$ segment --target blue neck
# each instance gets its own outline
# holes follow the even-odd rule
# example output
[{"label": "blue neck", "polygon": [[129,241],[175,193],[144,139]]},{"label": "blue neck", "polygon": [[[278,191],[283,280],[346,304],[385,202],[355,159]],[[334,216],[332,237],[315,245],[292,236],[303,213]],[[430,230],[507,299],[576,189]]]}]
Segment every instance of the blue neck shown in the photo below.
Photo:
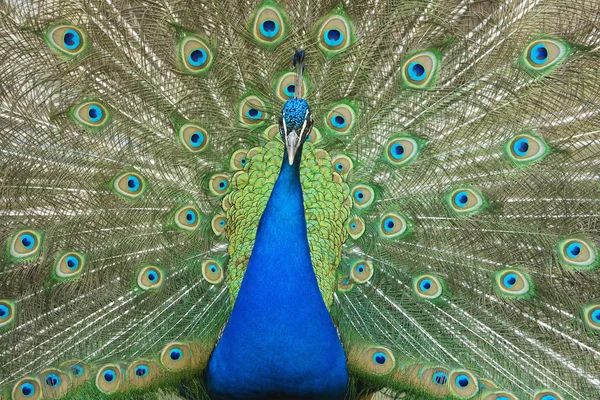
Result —
[{"label": "blue neck", "polygon": [[207,374],[207,387],[212,398],[324,398],[328,399],[343,398],[346,390],[347,380],[346,358],[335,327],[323,301],[311,263],[299,170],[300,155],[297,154],[294,164],[290,166],[285,155],[279,176],[259,224],[254,246],[244,278],[230,317],[217,346],[210,359]]}]

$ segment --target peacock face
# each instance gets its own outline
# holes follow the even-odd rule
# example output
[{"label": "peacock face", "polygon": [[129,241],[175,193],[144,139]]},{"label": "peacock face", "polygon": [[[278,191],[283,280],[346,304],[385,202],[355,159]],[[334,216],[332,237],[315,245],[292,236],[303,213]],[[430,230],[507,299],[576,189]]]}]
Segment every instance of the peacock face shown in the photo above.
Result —
[{"label": "peacock face", "polygon": [[292,165],[297,151],[310,134],[312,129],[313,123],[310,109],[306,100],[299,98],[292,98],[285,102],[279,121],[279,127],[282,140],[286,147],[289,164]]}]

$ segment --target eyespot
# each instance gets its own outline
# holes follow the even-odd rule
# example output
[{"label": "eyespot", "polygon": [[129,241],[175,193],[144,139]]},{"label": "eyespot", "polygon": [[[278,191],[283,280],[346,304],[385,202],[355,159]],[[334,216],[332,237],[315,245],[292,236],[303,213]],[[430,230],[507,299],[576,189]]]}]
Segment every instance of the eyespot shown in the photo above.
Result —
[{"label": "eyespot", "polygon": [[[600,331],[600,304],[594,304],[584,308],[583,312],[585,321],[588,326],[594,330]],[[1,316],[0,319],[1,322]]]},{"label": "eyespot", "polygon": [[241,149],[242,150],[238,150],[233,153],[230,159],[230,168],[235,171],[244,170],[244,169],[248,163],[247,152],[247,150]]},{"label": "eyespot", "polygon": [[517,166],[524,166],[529,165],[536,161],[539,161],[549,153],[546,143],[542,140],[530,134],[525,133],[521,133],[510,139],[506,144],[504,150],[507,157]]},{"label": "eyespot", "polygon": [[86,128],[99,128],[105,125],[109,119],[109,115],[105,107],[101,104],[95,101],[90,101],[81,104],[75,107],[72,112],[72,115],[76,122]]},{"label": "eyespot", "polygon": [[326,115],[326,119],[325,122],[331,133],[336,134],[349,134],[356,122],[356,113],[348,104],[339,104],[332,107]]},{"label": "eyespot", "polygon": [[195,206],[184,206],[177,210],[174,215],[174,220],[177,227],[184,230],[189,231],[193,231],[197,229],[200,223],[201,217],[199,212]]},{"label": "eyespot", "polygon": [[89,367],[84,363],[78,360],[71,360],[61,364],[61,368],[69,374],[70,380],[70,385],[75,387],[80,385],[88,381],[89,373]]},{"label": "eyespot", "polygon": [[416,159],[416,157],[420,151],[419,144],[416,139],[406,136],[405,136],[392,139],[387,143],[384,155],[384,160],[390,164],[396,166],[407,165]]},{"label": "eyespot", "polygon": [[500,294],[510,297],[521,297],[529,292],[530,288],[530,279],[526,274],[514,269],[504,269],[495,273],[495,287]]},{"label": "eyespot", "polygon": [[271,5],[268,5],[261,8],[256,12],[252,26],[251,33],[258,42],[268,47],[274,46],[280,42],[284,37],[286,28],[285,24],[283,11],[279,8]]},{"label": "eyespot", "polygon": [[374,270],[372,263],[366,260],[357,260],[351,265],[351,269],[350,273],[353,280],[357,283],[361,284],[366,282],[370,280],[373,276]]},{"label": "eyespot", "polygon": [[241,100],[239,105],[239,109],[238,116],[242,124],[248,126],[254,126],[259,125],[263,123],[267,120],[267,116],[265,114],[266,106],[264,102],[256,96],[249,96]]},{"label": "eyespot", "polygon": [[213,54],[204,40],[196,36],[184,36],[179,43],[179,52],[184,70],[188,73],[200,75],[207,72],[213,64]]},{"label": "eyespot", "polygon": [[174,342],[176,343],[171,343],[166,346],[161,353],[161,363],[167,370],[172,371],[180,371],[186,369],[190,367],[192,363],[191,358],[192,355],[190,347],[186,344],[180,343]]},{"label": "eyespot", "polygon": [[10,250],[10,255],[17,260],[21,260],[33,257],[39,252],[42,239],[41,233],[31,230],[21,230],[12,236],[12,238],[9,242]]},{"label": "eyespot", "polygon": [[12,301],[6,300],[0,300],[0,328],[7,326],[11,324],[15,321],[15,305]]},{"label": "eyespot", "polygon": [[567,54],[568,50],[564,43],[553,39],[543,39],[534,41],[528,46],[523,55],[525,66],[531,70],[538,72],[544,72],[548,71],[563,61]]},{"label": "eyespot", "polygon": [[224,174],[215,174],[210,178],[209,185],[210,192],[214,195],[219,197],[225,194],[229,191],[230,185],[230,181],[228,176]]},{"label": "eyespot", "polygon": [[112,188],[121,196],[127,199],[135,199],[140,197],[145,191],[147,187],[147,184],[145,180],[141,175],[136,172],[125,172],[118,175],[113,179],[112,184]]},{"label": "eyespot", "polygon": [[264,130],[263,135],[267,140],[272,141],[277,140],[281,143],[281,137],[279,129],[279,127],[277,124],[273,124]]},{"label": "eyespot", "polygon": [[395,366],[395,358],[392,352],[387,348],[377,346],[379,347],[371,347],[351,349],[348,359],[354,366],[359,368],[366,373],[377,376],[383,376],[387,375],[393,371]]},{"label": "eyespot", "polygon": [[533,397],[533,400],[563,400],[563,397],[555,391],[547,389],[545,389],[535,393]]},{"label": "eyespot", "polygon": [[43,391],[44,397],[49,398],[58,398],[63,396],[67,393],[69,386],[69,380],[68,376],[61,371],[57,369],[48,369],[41,372],[39,376],[39,379],[42,384]]},{"label": "eyespot", "polygon": [[60,25],[51,27],[47,30],[46,39],[47,43],[56,51],[63,55],[74,56],[82,52],[87,46],[87,38],[80,28],[70,25]]},{"label": "eyespot", "polygon": [[205,261],[202,265],[202,274],[205,280],[210,283],[214,285],[218,284],[222,282],[224,277],[223,268],[221,264],[216,260],[210,259]]},{"label": "eyespot", "polygon": [[466,215],[470,215],[481,210],[484,204],[484,200],[482,195],[477,190],[469,188],[460,188],[449,193],[446,198],[446,203],[451,211],[457,214]]},{"label": "eyespot", "polygon": [[219,236],[225,232],[227,222],[225,214],[221,213],[219,213],[213,217],[211,225],[212,229],[215,234],[215,235]]},{"label": "eyespot", "polygon": [[379,231],[381,236],[388,239],[398,238],[404,236],[409,233],[409,226],[407,220],[405,216],[401,214],[391,212],[382,216],[380,220],[379,227]]},{"label": "eyespot", "polygon": [[318,45],[327,57],[330,57],[349,47],[352,39],[352,28],[349,21],[342,15],[335,14],[326,18],[321,25],[318,32]]},{"label": "eyespot", "polygon": [[348,232],[351,237],[355,240],[359,238],[364,234],[365,230],[365,226],[364,222],[360,216],[354,216],[346,221],[346,227]]},{"label": "eyespot", "polygon": [[454,394],[458,397],[463,399],[470,398],[476,395],[479,389],[478,384],[477,378],[470,372],[465,370],[455,370],[451,372],[449,380],[451,389]]},{"label": "eyespot", "polygon": [[343,177],[347,176],[354,166],[352,160],[348,157],[342,154],[332,157],[332,166],[333,172],[337,173]]},{"label": "eyespot", "polygon": [[412,88],[421,89],[430,87],[434,83],[434,79],[437,73],[439,61],[436,55],[431,52],[427,51],[416,54],[406,61],[402,69],[402,78],[405,85]]},{"label": "eyespot", "polygon": [[419,375],[420,375],[421,384],[426,391],[432,395],[439,397],[450,397],[450,388],[448,384],[450,372],[446,367],[428,367],[422,369]]},{"label": "eyespot", "polygon": [[514,394],[504,391],[497,391],[492,393],[491,393],[484,397],[483,400],[519,400]]},{"label": "eyespot", "polygon": [[321,142],[322,138],[322,136],[319,130],[313,126],[313,127],[310,134],[308,136],[306,140],[306,142],[313,144],[313,145],[318,143]]},{"label": "eyespot", "polygon": [[439,298],[442,294],[443,290],[443,286],[438,278],[432,275],[424,275],[418,276],[413,279],[413,289],[419,297],[431,300]]},{"label": "eyespot", "polygon": [[[284,102],[292,98],[296,95],[297,90],[296,85],[296,72],[288,72],[279,77],[276,83],[275,88],[275,92],[278,98]],[[306,98],[308,95],[308,87],[306,77],[303,80],[301,93],[299,93],[299,97]]]},{"label": "eyespot", "polygon": [[76,252],[64,252],[57,257],[54,266],[55,277],[59,279],[70,279],[75,278],[80,276],[83,270],[84,266],[86,262],[86,258],[83,254]]},{"label": "eyespot", "polygon": [[373,188],[368,185],[364,184],[359,184],[352,189],[351,194],[353,201],[354,206],[359,209],[364,209],[369,207],[373,203],[375,195]]},{"label": "eyespot", "polygon": [[121,370],[118,366],[113,364],[109,364],[101,368],[97,373],[95,382],[97,388],[101,391],[105,393],[111,393],[117,391],[121,382],[122,376]]},{"label": "eyespot", "polygon": [[198,125],[193,123],[183,124],[179,130],[178,138],[181,144],[184,149],[194,153],[198,153],[206,150],[209,143],[209,136],[206,130]]},{"label": "eyespot", "polygon": [[349,277],[341,276],[340,276],[337,282],[338,283],[337,288],[337,290],[341,292],[345,292],[350,290],[354,287],[353,282]]},{"label": "eyespot", "polygon": [[136,388],[142,388],[150,385],[156,382],[156,380],[161,374],[161,368],[154,362],[146,360],[137,360],[130,364],[125,375],[127,377],[128,383]]},{"label": "eyespot", "polygon": [[35,400],[41,398],[41,388],[40,384],[36,379],[30,378],[23,378],[16,383],[13,387],[12,394],[12,399],[17,400]]},{"label": "eyespot", "polygon": [[561,260],[567,265],[572,267],[588,269],[594,268],[597,264],[596,250],[593,244],[583,240],[574,238],[570,238],[559,242],[557,246]]},{"label": "eyespot", "polygon": [[140,289],[145,290],[154,290],[158,289],[162,286],[163,280],[163,273],[158,267],[152,266],[146,266],[141,268],[139,272],[138,271],[137,283]]}]

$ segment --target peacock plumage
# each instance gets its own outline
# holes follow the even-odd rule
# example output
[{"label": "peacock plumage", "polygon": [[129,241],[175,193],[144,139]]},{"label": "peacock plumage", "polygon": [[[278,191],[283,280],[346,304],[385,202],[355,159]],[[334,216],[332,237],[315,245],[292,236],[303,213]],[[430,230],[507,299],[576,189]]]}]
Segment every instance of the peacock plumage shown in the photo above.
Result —
[{"label": "peacock plumage", "polygon": [[405,399],[558,400],[600,399],[600,1],[592,0],[243,1],[153,0],[3,0],[0,4],[0,240],[5,249],[0,257],[0,399],[360,399],[382,396]]}]

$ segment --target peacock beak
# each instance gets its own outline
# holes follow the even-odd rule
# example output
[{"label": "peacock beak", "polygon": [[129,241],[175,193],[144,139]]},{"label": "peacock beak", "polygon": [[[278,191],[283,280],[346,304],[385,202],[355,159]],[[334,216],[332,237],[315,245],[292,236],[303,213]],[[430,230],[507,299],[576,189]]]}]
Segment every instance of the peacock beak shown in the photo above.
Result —
[{"label": "peacock beak", "polygon": [[295,155],[300,145],[301,136],[295,131],[297,130],[293,130],[288,134],[286,136],[286,143],[285,143],[287,151],[289,165],[293,165]]}]

